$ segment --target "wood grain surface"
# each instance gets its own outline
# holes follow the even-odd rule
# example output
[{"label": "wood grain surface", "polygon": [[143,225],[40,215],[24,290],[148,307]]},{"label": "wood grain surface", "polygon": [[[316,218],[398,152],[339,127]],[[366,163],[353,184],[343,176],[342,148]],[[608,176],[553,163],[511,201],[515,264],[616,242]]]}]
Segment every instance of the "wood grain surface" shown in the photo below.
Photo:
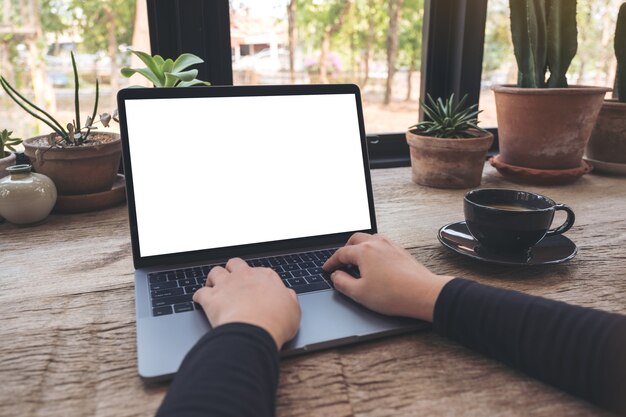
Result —
[{"label": "wood grain surface", "polygon": [[[136,361],[132,263],[126,208],[121,206],[99,212],[75,215],[53,215],[42,225],[20,228],[4,222],[0,226],[0,416],[151,416],[159,405],[168,386],[145,386],[137,376]],[[570,416],[605,415],[603,411],[425,330],[419,332],[282,360],[277,415],[282,416],[368,416],[459,415],[472,416],[523,415]],[[521,186],[506,181],[487,165],[481,187],[524,189],[539,192],[574,208],[577,223],[567,234],[578,246],[579,252],[575,259],[560,265],[528,268],[489,265],[449,252],[438,243],[436,233],[442,225],[462,219],[462,190],[437,190],[412,184],[409,167],[372,171],[379,229],[437,273],[461,276],[498,286],[626,314],[626,178],[588,175],[572,185],[556,187]]]}]

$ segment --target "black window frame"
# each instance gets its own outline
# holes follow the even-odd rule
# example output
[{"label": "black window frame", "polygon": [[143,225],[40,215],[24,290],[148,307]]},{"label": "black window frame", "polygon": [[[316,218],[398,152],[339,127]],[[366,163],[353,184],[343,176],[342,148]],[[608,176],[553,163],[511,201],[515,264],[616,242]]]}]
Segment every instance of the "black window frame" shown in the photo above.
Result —
[{"label": "black window frame", "polygon": [[[454,93],[457,98],[468,94],[468,104],[478,104],[480,92],[487,6],[488,0],[424,0],[424,12],[422,62],[422,75],[420,89],[420,98],[429,94],[435,97],[444,97]],[[191,52],[203,58],[205,62],[197,67],[199,71],[198,78],[209,81],[214,85],[233,85],[230,38],[230,8],[228,0],[146,0],[152,54],[159,54],[168,58],[174,58],[184,52]],[[367,135],[371,168],[384,168],[410,165],[409,151],[404,131]],[[497,129],[490,129],[496,136],[490,155],[497,151]],[[420,113],[419,118],[423,119],[424,115]]]}]

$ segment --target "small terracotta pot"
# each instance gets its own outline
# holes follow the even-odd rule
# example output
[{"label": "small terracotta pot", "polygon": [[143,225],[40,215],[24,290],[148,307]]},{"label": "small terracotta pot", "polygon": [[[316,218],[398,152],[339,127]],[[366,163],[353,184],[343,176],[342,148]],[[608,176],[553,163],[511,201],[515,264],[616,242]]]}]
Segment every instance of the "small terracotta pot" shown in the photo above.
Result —
[{"label": "small terracotta pot", "polygon": [[586,153],[587,157],[595,160],[614,163],[626,164],[626,103],[622,103],[615,100],[605,100],[601,109],[595,126],[592,132],[587,148]]},{"label": "small terracotta pot", "polygon": [[567,88],[521,88],[510,86],[494,86],[498,125],[500,157],[504,163],[520,167],[551,170],[564,170],[580,167],[583,154],[604,99],[604,95],[610,89],[599,87],[575,86]]},{"label": "small terracotta pot", "polygon": [[0,157],[0,178],[2,178],[8,175],[9,175],[9,172],[5,169],[11,166],[15,165],[16,159],[16,155],[13,153],[7,152],[6,151],[1,159]]},{"label": "small terracotta pot", "polygon": [[442,188],[472,188],[480,186],[486,154],[494,139],[492,133],[487,133],[475,138],[439,138],[423,136],[407,131],[406,136],[410,149],[412,172],[412,179],[415,183],[431,187]]},{"label": "small terracotta pot", "polygon": [[121,155],[121,141],[119,135],[114,133],[98,133],[98,135],[105,135],[110,138],[108,142],[96,145],[88,145],[76,147],[52,148],[46,145],[37,145],[38,140],[48,135],[26,139],[23,143],[25,150],[25,155],[29,157],[35,171],[44,174],[53,180],[60,195],[79,195],[96,193],[110,190],[117,176]]}]

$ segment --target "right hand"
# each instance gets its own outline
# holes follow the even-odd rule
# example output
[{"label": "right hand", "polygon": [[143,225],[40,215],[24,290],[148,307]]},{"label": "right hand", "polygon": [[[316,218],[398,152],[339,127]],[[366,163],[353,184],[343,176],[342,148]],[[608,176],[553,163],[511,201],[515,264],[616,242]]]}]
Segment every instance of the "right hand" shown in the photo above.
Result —
[{"label": "right hand", "polygon": [[[377,312],[388,315],[411,317],[432,322],[435,303],[444,285],[454,277],[437,276],[421,264],[409,253],[396,245],[384,236],[355,233],[348,241],[345,246],[337,250],[325,263],[323,267],[326,271],[332,271],[331,278],[337,290],[361,304]],[[345,272],[336,269],[346,265],[354,265],[359,268],[361,277],[357,279]]]}]

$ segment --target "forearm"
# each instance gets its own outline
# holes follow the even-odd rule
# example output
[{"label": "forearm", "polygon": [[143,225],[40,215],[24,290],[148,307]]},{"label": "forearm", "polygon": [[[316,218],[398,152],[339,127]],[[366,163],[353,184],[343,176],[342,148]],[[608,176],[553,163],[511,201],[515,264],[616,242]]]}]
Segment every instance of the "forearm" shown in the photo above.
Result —
[{"label": "forearm", "polygon": [[258,327],[246,324],[233,323],[221,326],[213,330],[200,340],[186,356],[162,404],[157,413],[157,417],[172,416],[181,417],[204,416],[273,416],[275,412],[275,395],[279,376],[278,355],[275,343],[269,333]]},{"label": "forearm", "polygon": [[580,307],[512,291],[495,288],[456,278],[444,287],[436,303],[433,323],[436,331],[471,348],[486,354],[541,380],[614,411],[626,414],[626,316]]}]

